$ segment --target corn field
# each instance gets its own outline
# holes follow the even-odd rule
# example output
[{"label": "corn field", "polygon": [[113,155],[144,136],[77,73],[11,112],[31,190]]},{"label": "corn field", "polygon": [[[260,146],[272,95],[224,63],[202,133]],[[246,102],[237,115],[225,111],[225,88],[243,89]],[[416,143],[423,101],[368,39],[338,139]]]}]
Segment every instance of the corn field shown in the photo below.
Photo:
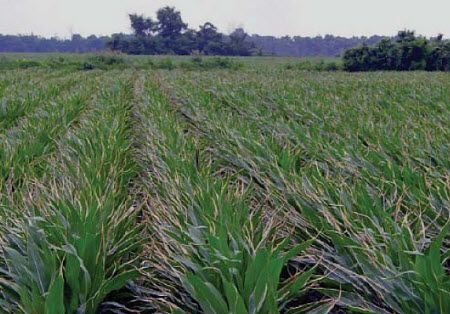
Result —
[{"label": "corn field", "polygon": [[190,313],[232,314],[287,313],[450,313],[450,75],[445,73],[366,73],[318,72],[252,63],[244,67],[228,69],[138,68],[81,70],[36,68],[0,70],[0,313]]}]

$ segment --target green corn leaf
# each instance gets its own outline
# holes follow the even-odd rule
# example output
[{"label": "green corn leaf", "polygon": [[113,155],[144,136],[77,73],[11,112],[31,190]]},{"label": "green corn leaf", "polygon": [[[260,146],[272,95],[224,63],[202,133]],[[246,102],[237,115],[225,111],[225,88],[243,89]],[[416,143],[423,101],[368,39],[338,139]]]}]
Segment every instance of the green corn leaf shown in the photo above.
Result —
[{"label": "green corn leaf", "polygon": [[130,269],[132,270],[125,271],[119,274],[118,275],[107,280],[105,282],[101,288],[100,296],[103,297],[110,293],[111,292],[119,289],[123,287],[124,287],[127,282],[136,278],[139,274],[139,272],[135,269]]},{"label": "green corn leaf", "polygon": [[229,313],[232,313],[247,314],[248,312],[246,308],[245,303],[243,299],[235,285],[229,282],[224,278],[222,278],[222,282],[224,286],[225,293],[227,300],[229,311]]},{"label": "green corn leaf", "polygon": [[65,313],[64,298],[64,280],[62,270],[61,268],[59,272],[55,277],[49,289],[49,291],[46,297],[45,306],[45,313],[48,314],[61,313]]},{"label": "green corn leaf", "polygon": [[290,250],[284,255],[285,261],[286,262],[293,258],[293,257],[297,256],[302,252],[303,252],[312,245],[315,241],[315,239],[310,239],[312,240],[305,241],[302,243],[296,246]]},{"label": "green corn leaf", "polygon": [[282,287],[279,292],[279,294],[281,297],[282,295],[285,300],[289,300],[291,298],[298,296],[299,291],[303,288],[315,272],[317,265],[316,265],[310,269],[306,272],[300,273],[293,278],[289,280],[289,282]]},{"label": "green corn leaf", "polygon": [[252,293],[257,282],[264,269],[266,268],[268,262],[269,254],[266,249],[262,249],[256,253],[256,255],[252,261],[249,265],[245,273],[244,290],[244,297],[249,298]]},{"label": "green corn leaf", "polygon": [[199,302],[205,312],[216,314],[228,314],[228,308],[226,303],[223,299],[219,291],[213,286],[207,282],[203,282],[203,280],[197,276],[193,274],[187,274],[184,278],[185,282],[185,286],[191,293],[193,295],[197,302]]}]

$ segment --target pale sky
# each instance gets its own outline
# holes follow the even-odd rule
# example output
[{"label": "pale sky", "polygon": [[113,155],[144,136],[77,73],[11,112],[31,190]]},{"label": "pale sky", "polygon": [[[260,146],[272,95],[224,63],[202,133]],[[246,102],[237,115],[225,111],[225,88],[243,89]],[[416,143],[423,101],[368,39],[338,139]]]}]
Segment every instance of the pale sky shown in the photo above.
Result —
[{"label": "pale sky", "polygon": [[173,0],[169,1],[159,0],[0,0],[0,34],[28,34],[33,33],[37,35],[68,37],[71,33],[106,35],[117,32],[130,32],[127,13],[141,13],[153,17],[157,9],[166,5],[175,6],[181,13],[184,20],[194,29],[208,20],[216,25],[220,31],[227,33],[238,26],[244,27],[248,33],[279,36],[288,35],[310,36],[330,34],[346,36],[359,35],[394,35],[399,30],[406,28],[416,30],[418,34],[432,36],[441,33],[450,38],[450,0],[239,0]]}]

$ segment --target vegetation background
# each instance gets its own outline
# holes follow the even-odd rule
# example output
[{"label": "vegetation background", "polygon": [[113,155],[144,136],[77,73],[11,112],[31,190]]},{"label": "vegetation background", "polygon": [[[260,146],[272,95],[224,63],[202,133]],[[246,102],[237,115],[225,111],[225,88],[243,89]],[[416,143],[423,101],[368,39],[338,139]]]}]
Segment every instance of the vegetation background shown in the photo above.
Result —
[{"label": "vegetation background", "polygon": [[182,19],[179,11],[171,7],[165,7],[158,10],[156,20],[136,14],[130,14],[130,24],[135,34],[117,34],[99,37],[92,35],[85,38],[77,34],[72,35],[71,39],[43,38],[32,35],[17,36],[0,34],[0,52],[70,52],[74,53],[103,51],[109,48],[132,54],[190,54],[194,49],[204,54],[235,55],[247,55],[251,54],[304,57],[311,56],[334,57],[340,54],[345,50],[364,43],[371,45],[381,40],[382,36],[344,38],[330,35],[311,37],[287,37],[277,38],[272,36],[248,35],[242,28],[238,28],[229,35],[224,35],[218,32],[216,27],[212,23],[207,22],[200,26],[198,30],[191,29]]}]

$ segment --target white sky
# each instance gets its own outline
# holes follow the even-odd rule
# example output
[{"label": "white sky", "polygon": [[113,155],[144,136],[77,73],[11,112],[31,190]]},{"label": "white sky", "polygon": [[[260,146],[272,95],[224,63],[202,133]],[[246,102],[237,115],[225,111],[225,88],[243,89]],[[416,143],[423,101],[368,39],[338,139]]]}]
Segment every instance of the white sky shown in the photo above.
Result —
[{"label": "white sky", "polygon": [[312,36],[330,34],[347,36],[358,35],[394,35],[400,29],[414,29],[420,34],[429,36],[443,33],[446,37],[450,37],[450,0],[239,0],[173,0],[169,1],[157,0],[0,0],[0,34],[26,34],[33,33],[37,35],[67,37],[72,33],[106,35],[116,32],[130,32],[127,14],[135,12],[153,16],[158,8],[167,5],[174,6],[181,11],[183,18],[193,29],[207,21],[213,22],[222,32],[228,32],[238,26],[242,26],[250,33],[279,36],[288,35]]}]

